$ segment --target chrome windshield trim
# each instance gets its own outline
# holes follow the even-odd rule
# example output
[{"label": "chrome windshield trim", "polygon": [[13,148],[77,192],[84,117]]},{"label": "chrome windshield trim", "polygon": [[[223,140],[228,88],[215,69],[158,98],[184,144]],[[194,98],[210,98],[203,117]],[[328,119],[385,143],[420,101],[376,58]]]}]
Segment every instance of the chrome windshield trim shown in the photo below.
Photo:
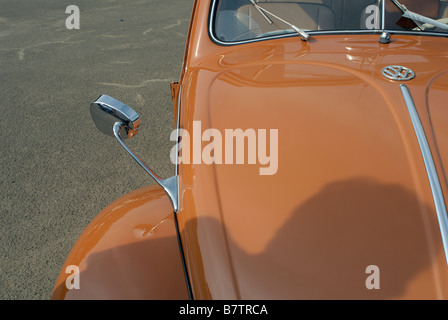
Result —
[{"label": "chrome windshield trim", "polygon": [[400,88],[408,110],[421,151],[428,177],[438,219],[447,265],[448,267],[448,220],[446,208],[442,191],[433,159],[419,116],[417,112],[410,92],[406,85],[402,84]]},{"label": "chrome windshield trim", "polygon": [[[316,31],[306,31],[310,36],[323,35],[331,35],[358,34],[382,34],[383,32],[387,32],[391,35],[395,34],[412,35],[425,36],[448,37],[448,33],[422,31],[404,30],[394,30],[384,29],[384,22],[382,19],[382,24],[381,29],[371,30],[364,30],[360,29],[352,30],[338,30]],[[218,0],[213,0],[210,8],[208,30],[209,36],[214,43],[224,46],[230,46],[250,43],[262,41],[270,40],[293,37],[298,37],[299,35],[295,32],[278,35],[232,42],[228,42],[222,41],[216,38],[213,31],[213,27],[214,23],[216,7]]]}]

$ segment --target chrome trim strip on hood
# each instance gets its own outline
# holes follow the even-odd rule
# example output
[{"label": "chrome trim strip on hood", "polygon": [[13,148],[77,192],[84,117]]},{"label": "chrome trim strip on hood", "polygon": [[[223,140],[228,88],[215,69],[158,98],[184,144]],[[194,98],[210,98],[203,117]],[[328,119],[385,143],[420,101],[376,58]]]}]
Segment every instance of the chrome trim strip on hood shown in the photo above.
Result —
[{"label": "chrome trim strip on hood", "polygon": [[447,264],[448,267],[448,220],[446,208],[436,169],[426,137],[411,95],[407,86],[402,84],[400,88],[409,112],[410,116],[417,138],[421,151],[428,177],[433,197],[438,220]]}]

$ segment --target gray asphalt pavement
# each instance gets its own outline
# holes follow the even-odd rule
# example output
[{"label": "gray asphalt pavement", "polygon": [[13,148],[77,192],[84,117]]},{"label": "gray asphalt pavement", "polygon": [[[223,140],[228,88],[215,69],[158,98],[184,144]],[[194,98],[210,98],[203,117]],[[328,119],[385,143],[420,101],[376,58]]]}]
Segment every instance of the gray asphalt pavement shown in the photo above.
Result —
[{"label": "gray asphalt pavement", "polygon": [[[0,147],[0,299],[48,299],[65,258],[82,231],[101,209],[120,196],[153,182],[122,148],[115,139],[101,134],[94,126],[89,113],[89,104],[103,93],[110,95],[134,108],[142,118],[139,134],[128,144],[159,176],[170,177],[174,171],[168,155],[174,143],[168,139],[173,126],[173,105],[170,95],[170,82],[179,79],[193,0],[0,0]],[[80,10],[80,30],[67,30],[65,23],[68,16],[65,12],[67,5],[77,5]]]}]

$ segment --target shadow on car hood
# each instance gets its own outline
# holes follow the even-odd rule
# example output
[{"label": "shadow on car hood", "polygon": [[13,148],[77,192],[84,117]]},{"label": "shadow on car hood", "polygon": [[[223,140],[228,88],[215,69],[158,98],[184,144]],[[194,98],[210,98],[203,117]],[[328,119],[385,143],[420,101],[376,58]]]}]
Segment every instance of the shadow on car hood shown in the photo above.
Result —
[{"label": "shadow on car hood", "polygon": [[[403,65],[414,70],[416,78],[405,83],[411,92],[427,136],[442,187],[446,193],[446,179],[442,164],[448,162],[448,130],[445,124],[448,118],[445,106],[448,96],[448,75],[445,69],[439,71],[445,60],[446,51],[436,51],[440,44],[428,42],[427,51],[411,37],[402,37],[387,52],[377,44],[368,46],[366,41],[334,41],[327,52],[312,42],[304,52],[291,50],[294,45],[279,41],[264,47],[256,54],[233,50],[220,58],[219,65],[224,68],[213,76],[202,70],[197,73],[197,86],[208,92],[207,98],[196,98],[192,120],[201,122],[203,131],[211,127],[223,133],[222,149],[225,154],[225,131],[229,129],[254,130],[257,139],[255,163],[249,163],[249,140],[245,139],[244,164],[235,164],[238,148],[233,145],[234,164],[225,163],[212,165],[198,164],[184,167],[184,207],[197,212],[185,224],[186,251],[201,256],[201,262],[189,261],[193,276],[207,283],[207,294],[211,297],[227,297],[224,287],[233,287],[237,299],[346,299],[447,298],[448,271],[432,195],[418,142],[398,82],[385,79],[380,72],[386,65]],[[260,175],[260,168],[269,166],[260,158],[260,134],[263,129],[268,136],[277,129],[278,141],[267,142],[265,157],[278,146],[277,170],[271,175]],[[379,273],[378,288],[371,288],[373,266]],[[406,57],[401,50],[412,42],[415,47]],[[218,265],[229,265],[229,269],[217,276]],[[212,202],[217,204],[219,214],[212,215]],[[192,129],[191,121],[184,126]]]}]

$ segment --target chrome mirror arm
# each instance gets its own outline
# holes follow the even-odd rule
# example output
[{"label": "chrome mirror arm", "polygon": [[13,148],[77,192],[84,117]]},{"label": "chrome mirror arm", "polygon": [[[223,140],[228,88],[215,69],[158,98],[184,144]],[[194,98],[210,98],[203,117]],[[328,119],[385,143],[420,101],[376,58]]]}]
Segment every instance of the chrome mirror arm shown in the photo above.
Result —
[{"label": "chrome mirror arm", "polygon": [[177,168],[173,177],[167,179],[163,179],[156,174],[149,168],[144,163],[140,158],[136,156],[124,142],[123,139],[128,139],[133,137],[138,132],[140,121],[139,116],[134,110],[123,103],[107,95],[101,95],[98,99],[90,104],[90,112],[93,120],[98,129],[105,134],[111,136],[115,136],[122,146],[143,169],[152,177],[167,194],[173,206],[174,212],[178,213],[178,179]]},{"label": "chrome mirror arm", "polygon": [[141,167],[152,177],[167,194],[170,199],[174,212],[178,213],[178,175],[176,175],[166,179],[163,179],[156,174],[126,145],[122,139],[119,134],[120,130],[125,127],[124,123],[117,121],[113,126],[113,133],[116,138],[122,146]]}]

